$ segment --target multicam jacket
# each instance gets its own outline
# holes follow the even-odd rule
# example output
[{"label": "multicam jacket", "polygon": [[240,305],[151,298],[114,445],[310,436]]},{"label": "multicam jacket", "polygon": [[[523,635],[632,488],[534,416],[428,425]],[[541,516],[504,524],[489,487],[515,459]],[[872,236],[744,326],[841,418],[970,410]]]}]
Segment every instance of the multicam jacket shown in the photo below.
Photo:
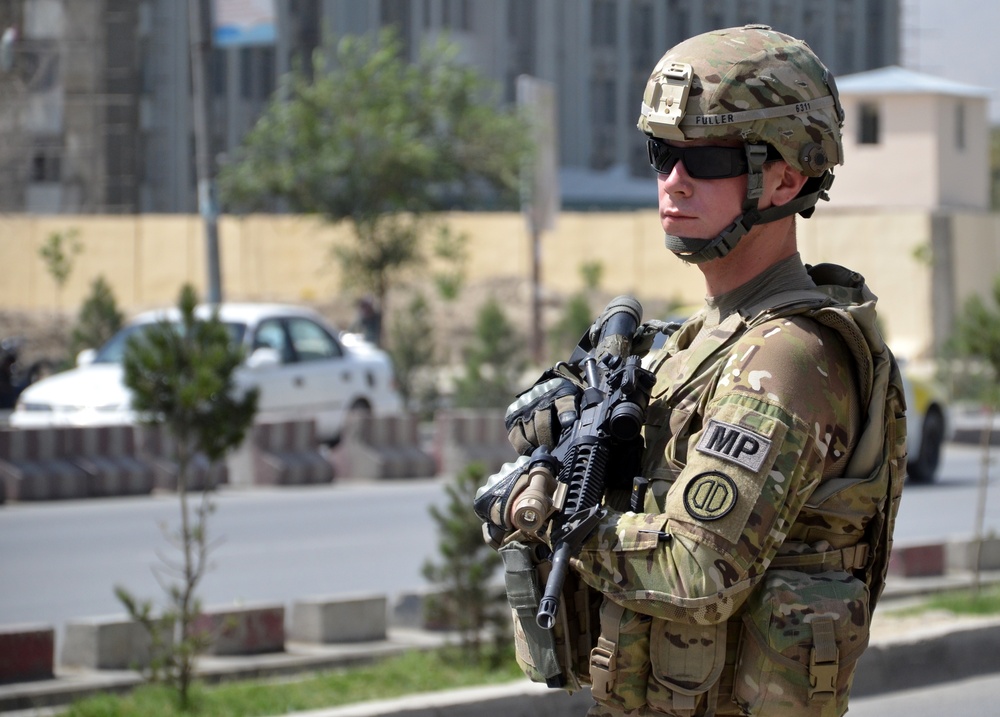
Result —
[{"label": "multicam jacket", "polygon": [[643,475],[649,481],[641,512],[611,511],[572,564],[582,580],[602,593],[601,636],[590,662],[596,714],[675,715],[732,714],[840,715],[845,711],[855,661],[867,643],[870,614],[882,585],[905,462],[905,431],[898,371],[874,324],[874,298],[858,275],[830,264],[810,270],[819,288],[780,293],[733,313],[708,329],[704,315],[696,316],[675,333],[650,365],[658,378],[646,418]]}]

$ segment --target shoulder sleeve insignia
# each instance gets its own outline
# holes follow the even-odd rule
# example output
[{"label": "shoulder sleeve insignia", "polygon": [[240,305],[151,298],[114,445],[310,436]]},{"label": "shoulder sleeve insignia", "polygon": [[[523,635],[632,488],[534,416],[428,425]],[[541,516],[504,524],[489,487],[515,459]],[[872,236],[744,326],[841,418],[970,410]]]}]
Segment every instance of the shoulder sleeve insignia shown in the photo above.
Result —
[{"label": "shoulder sleeve insignia", "polygon": [[696,519],[707,521],[717,520],[729,513],[736,505],[738,498],[738,490],[736,484],[729,476],[717,471],[709,471],[695,476],[686,487],[684,494],[684,506],[688,513]]},{"label": "shoulder sleeve insignia", "polygon": [[770,451],[771,445],[770,439],[744,427],[712,419],[709,420],[703,434],[696,447],[699,452],[706,453],[736,464],[755,472],[760,470]]}]

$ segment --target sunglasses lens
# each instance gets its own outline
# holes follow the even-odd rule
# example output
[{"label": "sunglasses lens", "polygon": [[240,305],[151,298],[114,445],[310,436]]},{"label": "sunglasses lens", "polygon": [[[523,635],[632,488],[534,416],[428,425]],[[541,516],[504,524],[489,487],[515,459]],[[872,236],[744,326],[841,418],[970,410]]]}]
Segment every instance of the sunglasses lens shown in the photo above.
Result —
[{"label": "sunglasses lens", "polygon": [[735,177],[745,173],[744,149],[740,148],[724,147],[695,147],[687,150],[683,159],[685,167],[692,177],[706,179]]},{"label": "sunglasses lens", "polygon": [[657,140],[652,138],[647,140],[647,146],[650,164],[657,173],[669,174],[679,158],[679,154],[674,150],[676,149]]},{"label": "sunglasses lens", "polygon": [[669,175],[677,161],[682,161],[687,172],[691,177],[699,179],[713,179],[739,176],[747,172],[744,149],[737,147],[692,147],[682,148],[668,145],[659,140],[650,138],[647,143],[650,165],[659,173]]}]

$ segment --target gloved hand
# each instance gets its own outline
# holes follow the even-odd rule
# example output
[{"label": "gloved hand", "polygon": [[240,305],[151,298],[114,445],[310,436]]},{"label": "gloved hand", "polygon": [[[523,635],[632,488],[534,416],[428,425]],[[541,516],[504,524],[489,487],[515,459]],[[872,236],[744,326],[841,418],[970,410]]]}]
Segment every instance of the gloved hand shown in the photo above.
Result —
[{"label": "gloved hand", "polygon": [[676,322],[671,322],[655,320],[649,320],[639,325],[633,337],[631,349],[631,355],[642,357],[646,355],[652,348],[655,341],[660,334],[662,334],[668,337],[676,331],[682,325]]},{"label": "gloved hand", "polygon": [[540,446],[552,448],[556,445],[563,430],[573,425],[579,416],[578,401],[583,389],[566,376],[549,369],[534,386],[518,396],[508,408],[505,417],[508,439],[517,452],[522,455],[527,455]]},{"label": "gloved hand", "polygon": [[486,484],[478,490],[474,502],[474,511],[484,522],[484,541],[495,549],[499,548],[507,536],[520,529],[533,534],[542,533],[553,510],[551,497],[555,487],[555,479],[548,460],[522,456],[512,463],[505,463],[498,472],[490,476]]}]

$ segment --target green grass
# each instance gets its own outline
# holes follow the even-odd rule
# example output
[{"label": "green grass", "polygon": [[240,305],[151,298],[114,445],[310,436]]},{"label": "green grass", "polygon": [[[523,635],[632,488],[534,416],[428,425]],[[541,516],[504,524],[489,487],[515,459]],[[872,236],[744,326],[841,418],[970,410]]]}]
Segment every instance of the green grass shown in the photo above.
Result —
[{"label": "green grass", "polygon": [[374,664],[315,674],[292,681],[272,681],[258,680],[194,686],[192,710],[184,713],[178,708],[175,694],[166,687],[155,685],[142,686],[125,695],[99,695],[76,702],[65,714],[69,717],[175,717],[181,715],[196,715],[200,717],[264,717],[296,711],[318,709],[377,699],[386,699],[417,693],[514,681],[522,677],[510,648],[499,660],[499,666],[494,668],[476,665],[452,651],[409,652]]},{"label": "green grass", "polygon": [[1000,614],[1000,584],[983,585],[977,594],[970,589],[952,590],[934,594],[927,597],[918,604],[896,610],[892,610],[890,614],[901,617],[907,617],[921,614],[930,610],[944,610],[957,615],[972,615],[983,616]]},{"label": "green grass", "polygon": [[935,595],[929,598],[926,604],[929,608],[947,610],[956,614],[975,615],[991,615],[1000,613],[1000,585],[991,585],[982,587],[977,595],[971,590],[951,591]]}]

